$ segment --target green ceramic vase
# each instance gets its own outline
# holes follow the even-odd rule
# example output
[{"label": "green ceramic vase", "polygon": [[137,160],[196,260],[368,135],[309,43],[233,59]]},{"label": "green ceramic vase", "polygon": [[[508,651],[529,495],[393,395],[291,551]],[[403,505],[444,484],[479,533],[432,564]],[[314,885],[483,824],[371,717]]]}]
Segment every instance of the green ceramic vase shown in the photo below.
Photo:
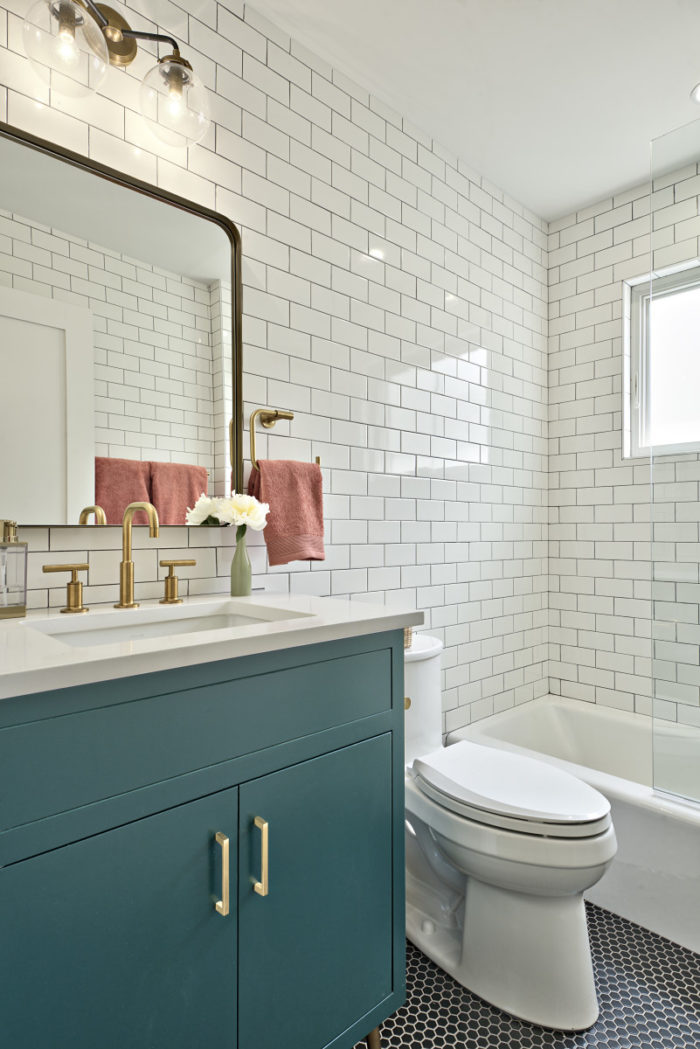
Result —
[{"label": "green ceramic vase", "polygon": [[247,550],[246,541],[246,525],[238,526],[237,533],[236,549],[231,564],[231,596],[249,596],[251,592],[251,581],[252,575],[251,564]]}]

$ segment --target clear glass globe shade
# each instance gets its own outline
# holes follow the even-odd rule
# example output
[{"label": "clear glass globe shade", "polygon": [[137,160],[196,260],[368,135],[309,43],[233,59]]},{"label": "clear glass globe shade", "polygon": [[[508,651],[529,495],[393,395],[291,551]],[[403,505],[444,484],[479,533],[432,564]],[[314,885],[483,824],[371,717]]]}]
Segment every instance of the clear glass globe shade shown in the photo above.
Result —
[{"label": "clear glass globe shade", "polygon": [[23,36],[26,53],[34,69],[53,92],[70,97],[83,97],[98,89],[105,76],[109,65],[108,49],[101,29],[88,10],[72,0],[39,0],[30,9],[24,21]]},{"label": "clear glass globe shade", "polygon": [[149,71],[142,83],[140,90],[141,111],[152,132],[167,145],[175,147],[189,147],[203,138],[211,124],[208,92],[194,72],[178,61],[166,59]]}]

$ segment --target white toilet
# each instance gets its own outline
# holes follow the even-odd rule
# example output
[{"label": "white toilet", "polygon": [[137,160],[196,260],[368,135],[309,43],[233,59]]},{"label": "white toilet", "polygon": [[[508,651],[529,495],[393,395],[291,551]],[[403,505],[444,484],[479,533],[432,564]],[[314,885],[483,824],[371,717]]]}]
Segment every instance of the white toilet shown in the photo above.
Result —
[{"label": "white toilet", "polygon": [[602,878],[617,849],[608,801],[597,791],[576,778],[545,763],[502,750],[465,741],[445,748],[441,742],[440,640],[416,634],[405,654],[406,753],[407,937],[465,987],[507,1013],[542,1026],[571,1031],[584,1030],[595,1022],[598,1012],[582,893]]}]

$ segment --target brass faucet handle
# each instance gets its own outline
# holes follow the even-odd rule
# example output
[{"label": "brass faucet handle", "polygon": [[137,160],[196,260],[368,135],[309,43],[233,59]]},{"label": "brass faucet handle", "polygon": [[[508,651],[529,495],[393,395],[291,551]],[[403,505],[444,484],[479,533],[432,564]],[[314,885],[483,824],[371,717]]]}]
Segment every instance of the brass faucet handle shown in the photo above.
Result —
[{"label": "brass faucet handle", "polygon": [[158,564],[162,567],[168,567],[169,571],[164,580],[165,587],[164,596],[159,603],[166,604],[175,604],[182,603],[182,599],[178,595],[178,586],[179,582],[178,578],[174,573],[174,567],[188,567],[195,566],[197,562],[193,559],[178,560],[160,560]]},{"label": "brass faucet handle", "polygon": [[72,572],[71,579],[67,584],[67,606],[61,609],[61,613],[75,614],[87,612],[89,609],[83,605],[83,584],[78,579],[78,572],[89,570],[89,563],[80,563],[78,564],[44,565],[42,569],[44,573]]}]

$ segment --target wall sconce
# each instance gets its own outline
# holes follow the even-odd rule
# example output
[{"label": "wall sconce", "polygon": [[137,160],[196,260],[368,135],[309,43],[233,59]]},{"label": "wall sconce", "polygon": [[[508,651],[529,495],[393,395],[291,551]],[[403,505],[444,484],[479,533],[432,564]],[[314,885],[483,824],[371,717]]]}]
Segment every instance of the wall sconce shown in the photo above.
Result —
[{"label": "wall sconce", "polygon": [[35,70],[52,91],[71,97],[85,96],[98,89],[104,79],[109,64],[125,68],[137,55],[137,40],[163,42],[171,45],[172,53],[159,59],[156,65],[145,76],[140,89],[140,103],[143,116],[154,134],[169,146],[188,147],[201,140],[210,125],[208,93],[187,60],[181,57],[177,41],[165,34],[133,31],[121,15],[109,7],[89,0],[39,0],[26,15],[23,33],[26,52]]}]

